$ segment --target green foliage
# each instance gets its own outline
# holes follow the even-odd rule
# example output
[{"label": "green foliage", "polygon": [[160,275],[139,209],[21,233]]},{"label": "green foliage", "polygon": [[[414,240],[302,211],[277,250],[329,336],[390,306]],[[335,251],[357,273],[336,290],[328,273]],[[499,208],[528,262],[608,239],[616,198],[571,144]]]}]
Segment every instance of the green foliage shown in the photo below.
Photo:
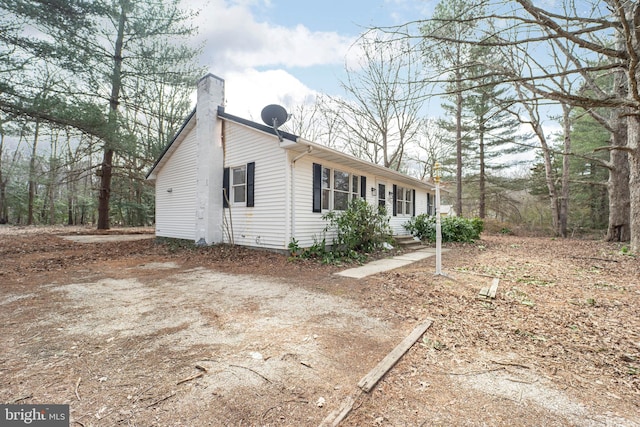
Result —
[{"label": "green foliage", "polygon": [[[309,259],[320,260],[322,264],[339,264],[343,259],[339,253],[335,253],[327,247],[325,237],[320,240],[314,238],[314,243],[311,247],[303,249],[299,247],[297,239],[293,238],[288,247],[291,255],[291,259],[295,259],[297,257],[304,259]],[[351,260],[362,260],[362,258],[356,257]]]},{"label": "green foliage", "polygon": [[[52,160],[59,160],[48,179],[38,178],[33,212],[44,212],[49,216],[35,215],[34,222],[79,223],[93,222],[98,214],[95,203],[87,203],[88,198],[97,202],[102,186],[110,195],[110,223],[125,225],[146,225],[154,221],[154,190],[145,181],[145,174],[181,125],[191,108],[191,97],[196,80],[207,71],[196,64],[201,49],[191,42],[197,31],[193,24],[195,13],[183,8],[178,0],[165,0],[147,2],[139,0],[113,1],[98,0],[77,2],[13,0],[0,2],[0,106],[3,113],[0,122],[3,134],[9,127],[18,128],[13,134],[30,142],[36,140],[33,129],[36,122],[40,127],[39,143],[44,147],[52,147]],[[98,150],[113,150],[113,180],[98,183],[103,175],[96,175]],[[11,222],[26,222],[25,202],[16,197],[5,200],[3,209]],[[9,163],[23,155],[25,148],[5,146],[4,159]],[[8,188],[14,182],[27,182],[4,165],[2,171]],[[51,144],[43,140],[51,134]],[[21,199],[26,189],[19,189]],[[54,196],[47,200],[47,191]],[[33,29],[28,35],[24,28]]]},{"label": "green foliage", "polygon": [[381,247],[383,243],[390,240],[391,232],[389,224],[389,218],[385,210],[369,204],[363,199],[358,198],[352,200],[345,211],[332,211],[323,216],[324,220],[329,221],[325,231],[335,230],[336,234],[333,241],[333,252],[349,255],[353,252],[368,253],[376,250]]},{"label": "green foliage", "polygon": [[299,256],[306,259],[320,259],[323,263],[332,264],[348,261],[364,262],[368,254],[380,249],[384,243],[391,241],[391,230],[389,224],[389,218],[385,210],[371,205],[362,199],[353,199],[345,211],[332,211],[322,217],[327,223],[324,233],[335,232],[332,246],[329,248],[326,243],[326,238],[318,240],[309,248],[301,249],[296,239],[292,239],[288,246],[290,252],[293,257]]},{"label": "green foliage", "polygon": [[295,257],[302,252],[302,250],[297,239],[296,239],[292,237],[290,242],[288,245],[288,249],[291,256],[291,257]]},{"label": "green foliage", "polygon": [[620,252],[621,255],[627,256],[635,258],[636,256],[636,254],[634,254],[629,246],[625,245],[621,247]]},{"label": "green foliage", "polygon": [[[471,219],[453,216],[441,219],[442,242],[472,242],[479,239],[484,227],[483,221],[479,218],[471,218]],[[406,230],[419,239],[434,242],[436,241],[436,217],[425,214],[421,214],[411,219],[403,225]]]}]

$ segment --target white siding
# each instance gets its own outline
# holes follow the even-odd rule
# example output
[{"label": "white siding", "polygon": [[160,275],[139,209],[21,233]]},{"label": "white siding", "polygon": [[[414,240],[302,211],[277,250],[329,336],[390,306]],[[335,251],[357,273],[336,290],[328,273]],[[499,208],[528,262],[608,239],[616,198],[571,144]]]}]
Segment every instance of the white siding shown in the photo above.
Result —
[{"label": "white siding", "polygon": [[[387,192],[392,191],[393,183],[410,189],[410,186],[316,158],[312,153],[302,155],[282,149],[277,138],[241,124],[229,121],[224,125],[225,155],[225,167],[233,168],[255,162],[255,174],[254,207],[247,207],[243,204],[233,204],[225,210],[224,241],[229,242],[228,234],[232,229],[234,244],[282,250],[286,250],[292,237],[296,239],[301,247],[308,247],[321,240],[326,223],[322,219],[323,213],[312,213],[313,189],[313,163],[365,177],[367,181],[366,200],[377,207],[378,197],[372,195],[370,189],[380,182],[385,182]],[[156,236],[194,240],[197,209],[196,191],[197,185],[197,155],[196,132],[195,128],[186,133],[182,141],[157,173],[156,188]],[[392,199],[386,198],[393,232],[397,235],[408,234],[402,226],[411,216],[392,216]],[[416,189],[416,215],[426,211],[426,190]],[[328,235],[325,239],[330,246],[333,235]],[[294,157],[299,158],[292,167],[292,161]]]},{"label": "white siding", "polygon": [[156,236],[167,237],[194,240],[195,236],[196,188],[196,132],[193,128],[186,136],[164,166],[157,172],[156,187]]},{"label": "white siding", "polygon": [[[370,193],[372,187],[377,189],[379,182],[385,183],[387,192],[393,191],[393,184],[403,187],[416,190],[416,215],[427,211],[426,190],[413,187],[387,179],[364,173],[360,171],[317,159],[311,155],[307,155],[296,163],[294,172],[295,176],[294,188],[296,204],[294,215],[294,236],[301,247],[308,247],[321,240],[326,223],[321,217],[327,212],[317,213],[312,212],[313,173],[312,168],[313,162],[329,168],[336,169],[366,178],[366,201],[376,207],[378,203],[378,195],[374,196]],[[405,235],[410,234],[402,227],[412,216],[406,215],[393,216],[392,198],[387,194],[387,207],[390,219],[390,225],[394,235]],[[328,234],[325,241],[329,246],[332,242],[332,235]]]},{"label": "white siding", "polygon": [[[326,224],[322,219],[322,213],[312,213],[313,203],[313,163],[322,163],[310,155],[308,155],[295,162],[294,179],[292,191],[295,192],[295,207],[292,211],[292,217],[295,224],[293,225],[294,231],[292,237],[296,239],[300,247],[309,247],[322,239],[322,232]],[[331,244],[331,238],[327,237],[327,244]]]},{"label": "white siding", "polygon": [[[255,161],[255,207],[231,204],[231,209],[224,209],[228,227],[232,224],[235,244],[281,250],[287,249],[286,204],[288,199],[286,195],[286,182],[288,165],[286,151],[279,147],[279,140],[274,136],[265,135],[264,133],[233,122],[227,122],[225,129],[226,152],[225,159],[225,167],[239,167]],[[227,232],[224,231],[225,240],[228,241]]]}]

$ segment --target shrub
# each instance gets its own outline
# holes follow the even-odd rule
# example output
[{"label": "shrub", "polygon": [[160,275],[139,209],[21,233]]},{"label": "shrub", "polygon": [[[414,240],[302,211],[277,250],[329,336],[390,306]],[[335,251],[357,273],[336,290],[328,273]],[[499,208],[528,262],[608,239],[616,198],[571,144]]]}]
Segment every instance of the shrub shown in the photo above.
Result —
[{"label": "shrub", "polygon": [[[479,239],[484,226],[483,221],[479,218],[472,218],[470,219],[461,217],[449,216],[441,219],[442,242],[472,242]],[[436,217],[422,214],[412,218],[403,227],[414,236],[420,239],[432,242],[436,242]]]},{"label": "shrub", "polygon": [[335,259],[349,259],[362,260],[362,254],[376,251],[386,242],[391,241],[391,230],[389,224],[389,218],[385,210],[369,204],[363,199],[353,199],[345,211],[332,211],[322,217],[328,222],[325,231],[335,230],[336,235],[334,239],[331,251]]}]

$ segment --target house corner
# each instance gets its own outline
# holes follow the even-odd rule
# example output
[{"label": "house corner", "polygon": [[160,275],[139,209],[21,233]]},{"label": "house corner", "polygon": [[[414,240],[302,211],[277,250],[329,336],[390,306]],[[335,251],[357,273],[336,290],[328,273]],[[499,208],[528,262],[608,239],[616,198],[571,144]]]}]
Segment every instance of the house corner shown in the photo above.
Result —
[{"label": "house corner", "polygon": [[224,151],[221,130],[222,125],[218,115],[218,107],[224,105],[224,80],[211,74],[207,74],[198,82],[197,93],[196,120],[197,156],[196,163],[196,200],[195,241],[199,244],[215,244],[223,242],[223,202],[222,193],[223,183]]}]

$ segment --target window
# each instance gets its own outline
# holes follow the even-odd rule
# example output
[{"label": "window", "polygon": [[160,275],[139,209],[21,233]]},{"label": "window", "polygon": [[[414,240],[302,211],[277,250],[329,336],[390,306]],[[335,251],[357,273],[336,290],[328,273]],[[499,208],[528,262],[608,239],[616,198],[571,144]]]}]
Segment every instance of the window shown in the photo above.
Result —
[{"label": "window", "polygon": [[334,191],[333,210],[345,210],[347,209],[350,197],[350,177],[348,173],[336,170],[334,170],[334,183],[333,187]]},{"label": "window", "polygon": [[246,203],[246,166],[231,168],[232,174],[231,190],[232,196],[232,203]]},{"label": "window", "polygon": [[331,170],[327,168],[322,168],[322,210],[330,210],[331,192]]},{"label": "window", "polygon": [[228,207],[229,203],[241,205],[243,204],[247,207],[254,207],[255,203],[255,162],[250,162],[245,165],[231,168],[225,167],[223,171],[223,206]]},{"label": "window", "polygon": [[413,190],[398,186],[396,189],[396,211],[397,215],[413,215]]},{"label": "window", "polygon": [[363,178],[357,175],[334,169],[328,168],[314,163],[314,197],[313,212],[320,212],[323,210],[346,210],[350,201],[361,196]]},{"label": "window", "polygon": [[386,185],[384,184],[378,184],[378,206],[383,207],[387,206],[386,205]]}]

